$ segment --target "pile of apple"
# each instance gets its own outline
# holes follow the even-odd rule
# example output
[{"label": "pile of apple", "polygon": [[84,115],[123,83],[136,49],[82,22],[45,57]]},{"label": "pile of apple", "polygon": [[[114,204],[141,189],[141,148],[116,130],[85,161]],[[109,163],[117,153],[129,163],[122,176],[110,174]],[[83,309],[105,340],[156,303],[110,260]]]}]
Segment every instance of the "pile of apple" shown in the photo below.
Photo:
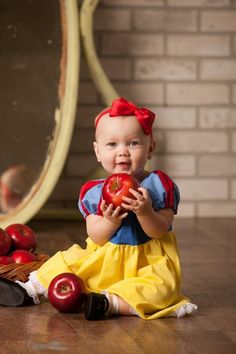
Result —
[{"label": "pile of apple", "polygon": [[5,230],[0,228],[0,265],[8,265],[14,263],[23,264],[28,263],[33,261],[37,261],[37,258],[34,252],[37,246],[37,238],[35,233],[29,226],[22,224],[17,223],[9,225]]}]

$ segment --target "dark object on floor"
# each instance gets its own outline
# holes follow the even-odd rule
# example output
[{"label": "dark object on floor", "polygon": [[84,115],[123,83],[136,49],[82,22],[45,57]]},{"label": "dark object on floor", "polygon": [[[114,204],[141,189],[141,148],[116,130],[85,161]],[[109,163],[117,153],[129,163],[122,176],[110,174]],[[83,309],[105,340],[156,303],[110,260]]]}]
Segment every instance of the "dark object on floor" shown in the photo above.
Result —
[{"label": "dark object on floor", "polygon": [[25,289],[18,284],[12,281],[8,280],[9,279],[0,278],[0,305],[5,306],[15,307],[31,305],[33,304],[33,300],[27,293]]},{"label": "dark object on floor", "polygon": [[109,306],[109,303],[105,295],[101,294],[94,293],[90,293],[87,297],[84,304],[84,308],[85,318],[88,320],[99,320],[103,319],[107,310]]}]

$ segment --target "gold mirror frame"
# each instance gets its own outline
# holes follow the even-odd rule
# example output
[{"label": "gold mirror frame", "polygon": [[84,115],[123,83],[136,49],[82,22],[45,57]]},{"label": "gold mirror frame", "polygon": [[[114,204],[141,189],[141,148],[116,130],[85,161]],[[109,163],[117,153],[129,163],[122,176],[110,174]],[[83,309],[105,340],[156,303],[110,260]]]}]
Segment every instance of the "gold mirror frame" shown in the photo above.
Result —
[{"label": "gold mirror frame", "polygon": [[39,211],[50,195],[62,171],[69,147],[73,130],[76,110],[79,75],[79,67],[80,51],[78,17],[78,9],[76,0],[60,0],[62,15],[63,46],[62,51],[61,64],[66,63],[65,70],[61,67],[60,88],[60,105],[55,112],[55,126],[53,134],[53,138],[49,145],[48,152],[42,171],[38,179],[22,202],[12,211],[0,215],[0,227],[3,228],[12,223],[25,223],[29,220]]}]

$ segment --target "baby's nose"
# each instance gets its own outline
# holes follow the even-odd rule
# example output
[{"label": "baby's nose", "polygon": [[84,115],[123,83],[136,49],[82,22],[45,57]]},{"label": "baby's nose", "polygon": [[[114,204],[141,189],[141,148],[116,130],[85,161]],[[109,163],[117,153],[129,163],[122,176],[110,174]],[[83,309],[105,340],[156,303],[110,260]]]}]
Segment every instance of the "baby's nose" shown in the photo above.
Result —
[{"label": "baby's nose", "polygon": [[123,145],[121,145],[120,147],[119,145],[118,155],[121,156],[128,156],[129,154],[129,150],[127,146]]}]

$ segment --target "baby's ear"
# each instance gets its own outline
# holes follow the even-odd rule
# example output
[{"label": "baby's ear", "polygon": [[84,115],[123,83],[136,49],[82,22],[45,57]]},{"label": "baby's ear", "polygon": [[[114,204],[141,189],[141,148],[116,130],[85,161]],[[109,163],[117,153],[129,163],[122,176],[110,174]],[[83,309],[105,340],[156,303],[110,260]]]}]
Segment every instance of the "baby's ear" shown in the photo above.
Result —
[{"label": "baby's ear", "polygon": [[101,161],[100,158],[99,150],[97,142],[95,142],[97,141],[93,142],[94,151],[97,158],[97,161],[100,162]]},{"label": "baby's ear", "polygon": [[151,159],[152,156],[154,151],[155,151],[156,146],[156,142],[155,141],[151,139],[149,149],[148,155],[148,159]]}]

